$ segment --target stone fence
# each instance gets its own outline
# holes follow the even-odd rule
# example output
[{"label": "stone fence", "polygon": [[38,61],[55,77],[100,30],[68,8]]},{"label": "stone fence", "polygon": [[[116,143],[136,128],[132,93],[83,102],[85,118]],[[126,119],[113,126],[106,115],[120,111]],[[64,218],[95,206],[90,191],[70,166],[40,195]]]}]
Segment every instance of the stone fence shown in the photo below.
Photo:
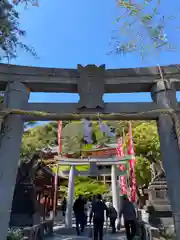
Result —
[{"label": "stone fence", "polygon": [[142,221],[139,221],[139,228],[140,232],[141,240],[156,240],[160,239],[160,230],[159,232],[158,228],[153,227],[147,223]]},{"label": "stone fence", "polygon": [[31,227],[26,227],[22,230],[23,234],[23,239],[21,240],[34,240],[43,239],[45,235],[46,236],[49,235],[50,237],[53,233],[53,221],[51,220],[47,220],[39,224],[35,225],[34,225]]},{"label": "stone fence", "polygon": [[152,226],[147,222],[143,221],[142,217],[142,213],[141,210],[138,210],[138,220],[139,218],[138,223],[139,235],[141,236],[141,240],[156,240],[160,239],[160,232],[158,228]]}]

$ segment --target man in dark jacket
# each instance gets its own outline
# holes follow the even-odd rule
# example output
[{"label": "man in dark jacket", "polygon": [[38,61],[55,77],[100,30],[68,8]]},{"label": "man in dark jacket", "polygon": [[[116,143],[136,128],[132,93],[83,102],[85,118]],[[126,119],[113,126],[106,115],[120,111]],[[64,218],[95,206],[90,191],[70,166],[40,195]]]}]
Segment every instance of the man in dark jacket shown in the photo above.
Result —
[{"label": "man in dark jacket", "polygon": [[73,206],[73,210],[75,215],[76,223],[76,227],[77,235],[80,235],[79,225],[80,225],[81,231],[82,232],[84,231],[85,217],[85,202],[81,195],[79,195],[79,196],[75,201]]},{"label": "man in dark jacket", "polygon": [[93,218],[94,236],[94,240],[102,240],[103,238],[103,234],[104,216],[106,210],[106,217],[108,214],[108,210],[106,206],[102,200],[102,198],[100,194],[96,196],[98,197],[94,203],[93,201],[92,208],[90,216],[90,224],[91,222],[92,216]]},{"label": "man in dark jacket", "polygon": [[136,212],[135,208],[133,204],[128,198],[125,194],[122,198],[122,205],[119,216],[121,220],[121,216],[123,215],[125,228],[126,230],[126,235],[128,240],[132,240],[134,237],[136,233],[136,218],[137,220]]},{"label": "man in dark jacket", "polygon": [[67,204],[67,203],[65,196],[62,202],[62,209],[63,217],[65,217],[66,210]]},{"label": "man in dark jacket", "polygon": [[117,212],[112,203],[110,203],[108,210],[108,216],[110,220],[110,224],[112,228],[112,233],[115,233],[116,232],[116,228],[115,224],[117,217]]}]

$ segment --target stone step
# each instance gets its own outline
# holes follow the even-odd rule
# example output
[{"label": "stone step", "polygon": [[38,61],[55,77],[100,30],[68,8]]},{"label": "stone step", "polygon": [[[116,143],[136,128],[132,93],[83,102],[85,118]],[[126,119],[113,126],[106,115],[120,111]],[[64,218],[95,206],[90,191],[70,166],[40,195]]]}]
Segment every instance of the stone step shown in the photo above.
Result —
[{"label": "stone step", "polygon": [[157,180],[150,184],[149,187],[153,186],[156,185],[154,186],[159,185],[167,185],[167,181],[162,179],[163,180]]},{"label": "stone step", "polygon": [[157,204],[153,204],[152,207],[153,207],[155,211],[167,211],[172,212],[171,206],[169,205],[163,205]]},{"label": "stone step", "polygon": [[147,200],[146,203],[146,205],[170,205],[169,201],[167,200]]}]

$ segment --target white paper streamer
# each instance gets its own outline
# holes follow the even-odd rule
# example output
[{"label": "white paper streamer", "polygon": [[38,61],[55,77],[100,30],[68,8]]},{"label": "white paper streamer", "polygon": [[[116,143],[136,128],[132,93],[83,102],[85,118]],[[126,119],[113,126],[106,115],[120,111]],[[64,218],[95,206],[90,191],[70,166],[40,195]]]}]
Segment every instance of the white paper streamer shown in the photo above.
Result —
[{"label": "white paper streamer", "polygon": [[92,125],[90,121],[86,119],[82,119],[82,121],[84,125],[84,140],[89,144],[93,143],[92,136]]},{"label": "white paper streamer", "polygon": [[102,132],[109,137],[111,137],[115,136],[115,133],[112,132],[110,128],[109,128],[107,124],[103,123],[101,119],[99,119],[99,127]]}]

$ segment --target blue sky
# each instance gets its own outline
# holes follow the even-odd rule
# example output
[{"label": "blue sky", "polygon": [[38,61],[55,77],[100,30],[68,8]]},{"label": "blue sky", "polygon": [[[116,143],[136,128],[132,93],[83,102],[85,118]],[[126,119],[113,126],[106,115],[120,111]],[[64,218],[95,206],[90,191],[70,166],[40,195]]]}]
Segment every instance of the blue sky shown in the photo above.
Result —
[{"label": "blue sky", "polygon": [[[112,49],[112,37],[115,30],[117,31],[118,27],[115,23],[116,18],[123,13],[118,7],[115,0],[39,0],[39,7],[34,7],[30,6],[26,9],[19,5],[21,27],[27,31],[27,35],[24,42],[35,48],[39,58],[37,59],[21,51],[18,52],[19,57],[11,62],[14,64],[45,67],[72,68],[76,68],[77,64],[106,64],[106,68],[123,68],[144,66],[163,65],[176,63],[180,63],[180,55],[178,43],[180,39],[179,32],[172,28],[179,23],[180,18],[176,19],[169,26],[167,23],[167,35],[175,46],[177,51],[171,52],[163,52],[157,56],[156,54],[150,54],[143,62],[138,53],[125,55],[108,54]],[[31,102],[76,102],[78,99],[78,95],[70,94],[32,93],[30,99]],[[105,95],[104,100],[110,102],[120,102],[125,101],[129,102],[138,101],[151,101],[150,94],[140,93],[142,94],[121,94]],[[175,14],[175,10],[179,10],[177,3],[169,4],[169,1],[163,0],[163,4],[161,7],[162,14]],[[178,93],[178,99],[180,99],[180,94]],[[121,38],[120,32],[119,37]]]}]

